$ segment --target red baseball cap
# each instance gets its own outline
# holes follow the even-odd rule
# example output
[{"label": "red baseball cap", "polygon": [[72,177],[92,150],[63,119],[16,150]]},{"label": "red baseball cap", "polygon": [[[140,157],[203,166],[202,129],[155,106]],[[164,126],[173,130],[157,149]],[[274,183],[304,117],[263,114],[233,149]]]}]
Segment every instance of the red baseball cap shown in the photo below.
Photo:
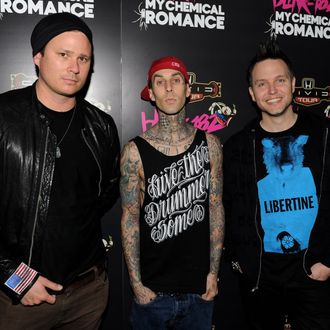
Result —
[{"label": "red baseball cap", "polygon": [[164,69],[171,69],[179,71],[184,77],[187,84],[189,82],[189,78],[185,64],[178,58],[173,56],[167,56],[153,61],[148,72],[147,82],[149,82],[147,84],[141,92],[141,98],[146,101],[151,101],[149,94],[149,88],[148,86],[150,81],[152,77],[155,72]]}]

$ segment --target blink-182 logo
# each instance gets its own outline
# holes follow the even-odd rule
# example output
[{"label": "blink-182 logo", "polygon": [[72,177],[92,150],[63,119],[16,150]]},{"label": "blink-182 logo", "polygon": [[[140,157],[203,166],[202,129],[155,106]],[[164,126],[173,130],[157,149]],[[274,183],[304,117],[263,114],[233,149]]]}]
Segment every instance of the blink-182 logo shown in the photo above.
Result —
[{"label": "blink-182 logo", "polygon": [[193,28],[199,28],[225,30],[225,15],[220,4],[211,4],[203,2],[172,0],[143,0],[134,12],[139,17],[132,22],[134,23],[138,23],[140,30],[147,30],[149,25],[171,26],[175,26]]},{"label": "blink-182 logo", "polygon": [[324,39],[330,39],[330,20],[329,16],[330,8],[330,0],[316,0],[312,1],[304,0],[272,0],[274,12],[267,23],[269,27],[265,33],[269,32],[272,37],[279,35],[317,38]]},{"label": "blink-182 logo", "polygon": [[294,102],[301,105],[306,106],[311,106],[319,104],[322,102],[330,102],[330,86],[322,88],[315,86],[315,78],[303,78],[302,81],[301,86],[296,86],[294,94]]},{"label": "blink-182 logo", "polygon": [[[189,116],[190,113],[188,108],[186,121],[189,122],[197,128],[210,133],[220,130],[228,126],[230,122],[237,113],[237,110],[234,104],[231,108],[223,102],[216,100],[222,97],[221,89],[222,83],[214,80],[207,83],[202,83],[197,81],[196,74],[192,72],[189,72],[189,83],[191,90],[190,103],[200,102],[209,99],[214,99],[212,103],[208,108],[206,113],[202,113],[201,115]],[[157,123],[159,119],[157,110],[154,108],[153,117],[148,119],[145,112],[141,112],[142,126],[142,131],[144,132]]]}]

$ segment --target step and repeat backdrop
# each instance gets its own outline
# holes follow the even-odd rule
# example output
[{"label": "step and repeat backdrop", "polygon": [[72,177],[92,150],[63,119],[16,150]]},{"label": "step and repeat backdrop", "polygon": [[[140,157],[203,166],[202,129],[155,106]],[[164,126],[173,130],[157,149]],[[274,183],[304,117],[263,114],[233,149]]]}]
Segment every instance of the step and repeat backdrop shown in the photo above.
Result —
[{"label": "step and repeat backdrop", "polygon": [[[147,72],[151,62],[160,57],[173,55],[181,58],[187,64],[192,92],[191,102],[187,106],[188,121],[194,126],[220,137],[224,142],[257,114],[249,98],[246,77],[246,68],[259,43],[270,37],[274,37],[293,62],[297,80],[293,106],[299,111],[311,111],[322,116],[330,116],[330,0],[266,0],[262,1],[204,0],[179,1],[169,0],[114,0],[110,1],[92,0],[0,0],[0,38],[1,50],[0,73],[0,92],[23,87],[33,83],[36,77],[29,40],[34,25],[45,15],[66,11],[83,18],[93,31],[95,50],[95,63],[91,82],[86,97],[92,103],[113,116],[119,131],[122,144],[154,125],[158,121],[157,113],[151,104],[140,100],[140,92],[146,82]],[[129,311],[132,297],[121,252],[120,231],[120,201],[103,219],[104,236],[112,235],[114,244],[108,253],[110,285],[110,299],[102,328],[115,330],[128,329]],[[215,304],[214,329],[245,329],[236,280],[227,264],[223,263],[221,270],[220,292]]]}]

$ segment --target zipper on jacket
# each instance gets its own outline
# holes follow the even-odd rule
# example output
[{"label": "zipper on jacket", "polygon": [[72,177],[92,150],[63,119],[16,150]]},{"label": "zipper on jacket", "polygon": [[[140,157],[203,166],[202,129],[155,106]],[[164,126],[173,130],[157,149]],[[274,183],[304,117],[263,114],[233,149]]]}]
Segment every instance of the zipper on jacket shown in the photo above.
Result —
[{"label": "zipper on jacket", "polygon": [[82,135],[85,142],[87,146],[90,150],[96,162],[99,169],[100,174],[100,178],[98,184],[98,197],[100,197],[101,193],[101,184],[103,177],[102,170],[99,162],[97,158],[93,149],[88,142],[86,137],[85,134],[85,129],[82,129]]},{"label": "zipper on jacket", "polygon": [[49,128],[50,127],[47,127],[46,138],[45,148],[44,151],[43,164],[40,182],[38,195],[38,199],[35,212],[33,227],[31,241],[30,249],[29,253],[28,266],[30,267],[32,259],[32,257],[34,242],[35,231],[37,222],[39,206],[40,202],[40,197],[42,186],[43,179],[44,175],[45,163],[46,155],[48,146]]},{"label": "zipper on jacket", "polygon": [[[325,130],[324,139],[324,146],[322,160],[322,168],[320,182],[319,187],[319,191],[320,191],[318,200],[319,206],[320,204],[322,195],[323,183],[324,176],[325,160],[327,151],[328,137],[328,129],[326,126]],[[306,258],[307,250],[308,252],[308,246],[303,257],[303,268],[306,274],[308,275],[308,271],[307,271],[305,262]]]},{"label": "zipper on jacket", "polygon": [[[254,291],[258,290],[260,279],[261,274],[262,256],[262,239],[259,232],[257,220],[257,212],[258,204],[257,195],[256,197],[255,212],[254,216],[256,232],[260,242],[260,248],[259,263],[259,267],[256,284],[255,285],[251,290],[251,292],[256,292]],[[253,159],[254,171],[255,183],[257,187],[257,180],[256,163],[256,159],[255,140],[255,129],[252,129],[253,139],[252,137],[253,147]]]},{"label": "zipper on jacket", "polygon": [[325,129],[324,146],[323,152],[322,167],[322,171],[319,188],[320,189],[319,202],[319,206],[321,201],[322,196],[323,184],[324,176],[325,160],[327,151],[328,137],[328,128]]}]

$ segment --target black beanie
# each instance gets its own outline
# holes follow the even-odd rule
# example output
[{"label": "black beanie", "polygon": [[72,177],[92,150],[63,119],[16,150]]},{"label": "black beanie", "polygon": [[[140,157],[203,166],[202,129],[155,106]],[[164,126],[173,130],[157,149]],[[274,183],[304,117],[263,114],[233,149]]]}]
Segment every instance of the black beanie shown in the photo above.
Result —
[{"label": "black beanie", "polygon": [[90,42],[93,50],[92,33],[90,29],[84,21],[76,16],[70,13],[58,13],[47,16],[40,20],[35,27],[31,35],[31,40],[32,52],[33,56],[43,49],[46,44],[53,38],[62,33],[68,31],[76,30],[80,31],[86,35]]}]

